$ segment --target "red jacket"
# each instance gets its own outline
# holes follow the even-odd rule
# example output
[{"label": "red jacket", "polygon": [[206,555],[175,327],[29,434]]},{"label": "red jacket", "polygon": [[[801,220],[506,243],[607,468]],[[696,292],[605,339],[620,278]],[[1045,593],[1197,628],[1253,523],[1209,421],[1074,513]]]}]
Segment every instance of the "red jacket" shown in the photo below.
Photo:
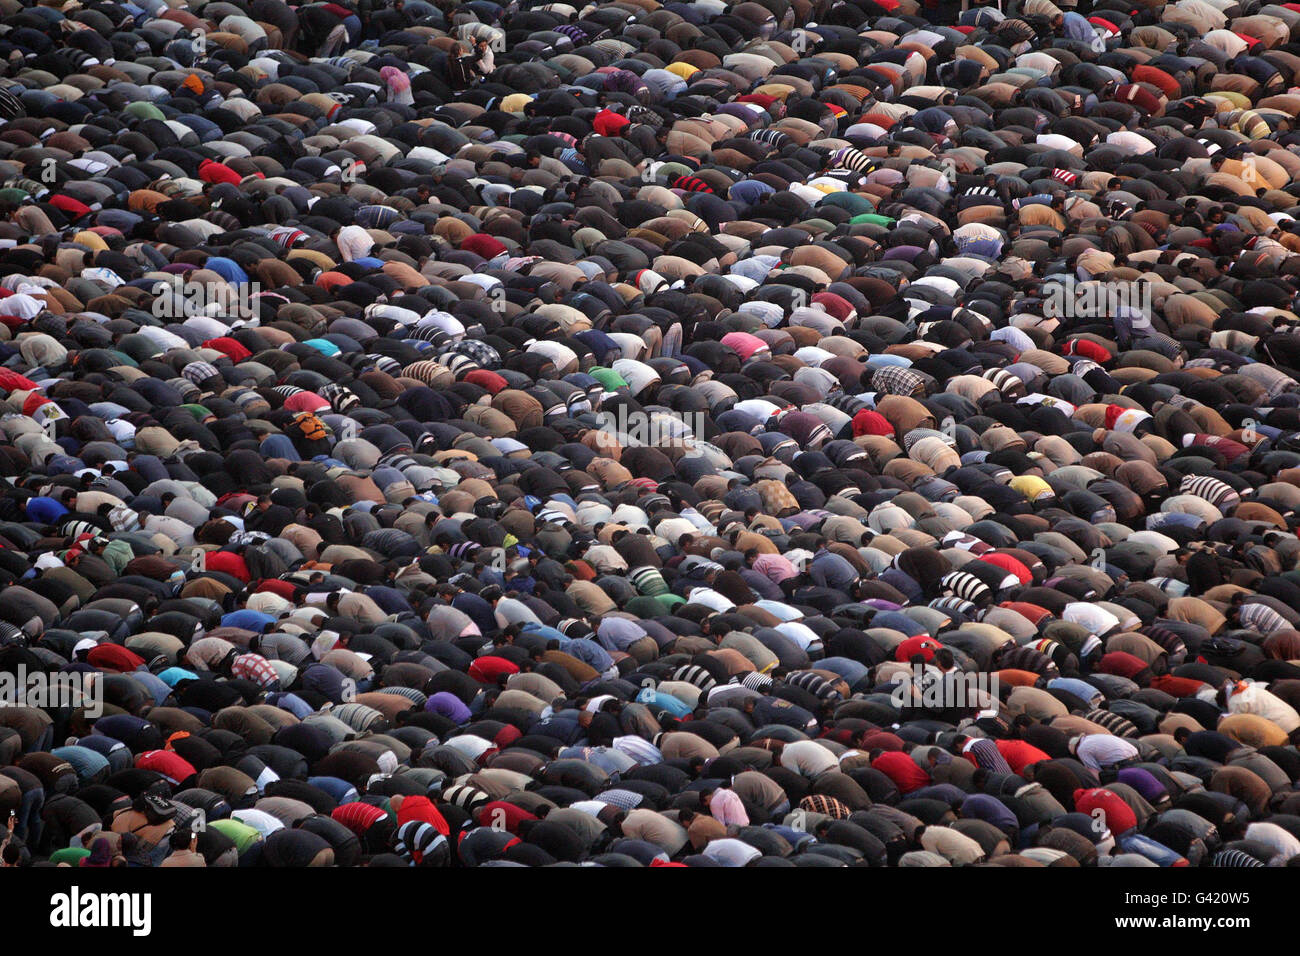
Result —
[{"label": "red jacket", "polygon": [[1096,668],[1103,673],[1121,676],[1132,680],[1143,671],[1147,669],[1147,664],[1139,658],[1126,652],[1114,651],[1104,655]]},{"label": "red jacket", "polygon": [[592,121],[593,130],[602,136],[611,137],[620,135],[631,123],[627,117],[611,110],[605,109],[598,113]]},{"label": "red jacket", "polygon": [[899,789],[901,793],[907,794],[928,785],[931,781],[929,774],[918,765],[908,754],[896,751],[884,753],[871,762],[871,767],[884,773]]},{"label": "red jacket", "polygon": [[176,786],[196,775],[198,771],[188,761],[173,751],[155,750],[142,753],[136,759],[135,764],[136,768],[154,771],[167,778],[172,785]]},{"label": "red jacket", "polygon": [[942,646],[940,642],[927,635],[916,635],[900,643],[896,649],[895,660],[904,663],[910,662],[913,657],[919,654],[928,662],[933,659],[935,652]]},{"label": "red jacket", "polygon": [[478,657],[470,666],[468,670],[468,675],[480,683],[495,684],[499,676],[515,674],[519,672],[519,667],[507,659],[491,655]]},{"label": "red jacket", "polygon": [[1204,682],[1191,678],[1179,677],[1172,675],[1162,675],[1152,679],[1150,686],[1172,696],[1180,698],[1193,696],[1206,686]]},{"label": "red jacket", "polygon": [[1181,90],[1177,81],[1167,72],[1160,68],[1144,65],[1138,65],[1133,70],[1132,77],[1135,82],[1147,83],[1158,88],[1170,99],[1178,99],[1181,95]]},{"label": "red jacket", "polygon": [[1007,554],[991,551],[980,555],[980,561],[993,565],[1011,574],[1015,575],[1022,585],[1027,585],[1032,581],[1033,575],[1023,562]]},{"label": "red jacket", "polygon": [[1153,114],[1159,111],[1162,105],[1161,100],[1142,87],[1136,84],[1127,84],[1119,86],[1116,90],[1113,97],[1114,101],[1129,104],[1149,114]]},{"label": "red jacket", "polygon": [[862,409],[853,416],[852,423],[852,431],[855,438],[864,435],[879,435],[889,437],[894,436],[894,430],[891,424],[883,416],[876,412],[868,409]]},{"label": "red jacket", "polygon": [[37,384],[29,379],[9,369],[0,369],[0,390],[7,392],[22,389],[37,389]]},{"label": "red jacket", "polygon": [[847,321],[854,313],[854,308],[848,301],[838,294],[827,292],[820,292],[813,295],[812,304],[820,305],[829,313],[840,321]]},{"label": "red jacket", "polygon": [[877,730],[864,735],[860,745],[861,749],[869,751],[879,749],[890,751],[902,751],[904,747],[904,740],[889,731]]},{"label": "red jacket", "polygon": [[48,199],[51,205],[68,215],[69,219],[75,221],[87,215],[91,210],[89,206],[69,196],[61,194],[54,194]]},{"label": "red jacket", "polygon": [[1025,766],[1042,761],[1050,759],[1050,755],[1025,741],[1012,739],[1000,739],[995,742],[996,747],[1015,773],[1019,775]]},{"label": "red jacket", "polygon": [[1025,602],[1004,602],[1000,606],[1013,611],[1024,617],[1036,626],[1040,625],[1043,619],[1050,616],[1051,612],[1040,606]]},{"label": "red jacket", "polygon": [[1089,340],[1081,339],[1074,339],[1067,342],[1062,348],[1062,353],[1066,355],[1078,355],[1083,356],[1101,364],[1108,362],[1112,359],[1112,355],[1102,346]]},{"label": "red jacket", "polygon": [[526,821],[533,821],[539,818],[515,804],[500,800],[489,802],[474,812],[476,819],[480,826],[496,826],[518,836],[520,824]]},{"label": "red jacket", "polygon": [[224,164],[205,159],[200,164],[198,168],[198,176],[201,181],[215,183],[228,183],[236,186],[241,182],[243,177],[237,172]]},{"label": "red jacket", "polygon": [[466,238],[461,244],[461,248],[489,260],[494,258],[507,251],[507,247],[496,238],[482,233],[476,233]]},{"label": "red jacket", "polygon": [[[1116,837],[1136,828],[1138,822],[1136,815],[1126,802],[1114,792],[1104,788],[1076,790],[1073,795],[1076,811],[1104,820],[1106,826]],[[1096,814],[1097,809],[1102,814]]]},{"label": "red jacket", "polygon": [[450,826],[436,807],[426,796],[405,796],[398,807],[396,815],[398,827],[410,821],[426,822],[434,826],[443,835],[447,837],[450,833]]},{"label": "red jacket", "polygon": [[509,387],[507,380],[495,372],[485,369],[477,369],[464,376],[466,381],[486,389],[490,394],[495,395],[499,392]]},{"label": "red jacket", "polygon": [[287,600],[293,600],[296,588],[291,582],[279,579],[263,579],[254,590],[259,593],[266,592],[275,594]]},{"label": "red jacket", "polygon": [[88,662],[98,668],[123,672],[131,672],[146,663],[141,657],[123,646],[112,644],[100,644],[88,651],[87,658]]},{"label": "red jacket", "polygon": [[243,361],[253,355],[250,350],[233,338],[223,336],[203,342],[203,347],[217,350],[229,357],[233,362],[238,363]]},{"label": "red jacket", "polygon": [[232,552],[220,551],[211,551],[206,554],[205,561],[206,570],[229,574],[246,583],[250,581],[250,574],[242,556]]}]

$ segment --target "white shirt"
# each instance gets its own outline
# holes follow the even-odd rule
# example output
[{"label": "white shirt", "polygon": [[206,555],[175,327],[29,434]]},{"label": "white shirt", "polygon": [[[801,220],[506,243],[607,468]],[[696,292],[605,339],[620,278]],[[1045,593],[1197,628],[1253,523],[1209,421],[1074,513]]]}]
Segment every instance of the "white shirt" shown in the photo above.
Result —
[{"label": "white shirt", "polygon": [[1064,620],[1081,625],[1094,635],[1100,636],[1120,624],[1119,619],[1103,609],[1087,602],[1074,602],[1066,606],[1062,616]]},{"label": "white shirt", "polygon": [[1246,840],[1262,842],[1277,851],[1277,855],[1284,861],[1300,854],[1300,841],[1288,831],[1276,824],[1265,822],[1259,822],[1248,825],[1245,835]]},{"label": "white shirt", "polygon": [[1126,760],[1131,759],[1139,755],[1138,749],[1126,739],[1108,734],[1092,734],[1083,736],[1076,747],[1076,757],[1085,765],[1094,770]]},{"label": "white shirt", "polygon": [[761,856],[761,851],[749,844],[735,838],[724,838],[711,841],[702,852],[703,855],[715,860],[724,867],[743,867],[753,860]]},{"label": "white shirt", "polygon": [[776,626],[775,630],[792,640],[803,649],[807,650],[811,645],[820,643],[820,638],[812,629],[796,621],[787,621]]},{"label": "white shirt", "polygon": [[688,595],[688,602],[694,604],[701,604],[721,613],[735,608],[735,604],[713,589],[705,587],[699,587],[691,590]]},{"label": "white shirt", "polygon": [[838,768],[839,764],[838,759],[833,752],[815,741],[790,742],[783,749],[780,756],[781,765],[804,776],[815,777],[828,770]]}]

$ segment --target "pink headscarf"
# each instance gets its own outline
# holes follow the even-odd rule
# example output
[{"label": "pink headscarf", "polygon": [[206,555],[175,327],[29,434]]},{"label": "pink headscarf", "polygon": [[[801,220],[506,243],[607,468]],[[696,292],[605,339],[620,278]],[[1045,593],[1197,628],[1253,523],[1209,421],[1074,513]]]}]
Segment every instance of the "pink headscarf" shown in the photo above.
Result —
[{"label": "pink headscarf", "polygon": [[403,72],[395,67],[387,66],[380,69],[381,78],[386,82],[389,90],[389,102],[405,105],[413,105],[413,96],[411,92],[411,83],[409,77]]}]

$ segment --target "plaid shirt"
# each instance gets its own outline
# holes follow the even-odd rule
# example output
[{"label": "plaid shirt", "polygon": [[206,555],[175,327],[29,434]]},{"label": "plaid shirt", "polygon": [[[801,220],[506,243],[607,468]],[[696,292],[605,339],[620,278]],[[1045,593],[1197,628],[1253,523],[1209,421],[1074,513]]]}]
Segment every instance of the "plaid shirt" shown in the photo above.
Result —
[{"label": "plaid shirt", "polygon": [[249,653],[236,657],[232,664],[231,670],[232,676],[252,681],[265,688],[276,687],[279,683],[279,677],[276,671],[265,658],[257,654]]},{"label": "plaid shirt", "polygon": [[913,396],[924,391],[924,380],[920,374],[909,369],[896,366],[887,366],[876,371],[873,375],[871,381],[872,388],[878,392],[906,396]]},{"label": "plaid shirt", "polygon": [[595,797],[597,801],[613,806],[626,812],[633,810],[640,806],[644,799],[643,795],[630,790],[614,788],[602,792]]}]

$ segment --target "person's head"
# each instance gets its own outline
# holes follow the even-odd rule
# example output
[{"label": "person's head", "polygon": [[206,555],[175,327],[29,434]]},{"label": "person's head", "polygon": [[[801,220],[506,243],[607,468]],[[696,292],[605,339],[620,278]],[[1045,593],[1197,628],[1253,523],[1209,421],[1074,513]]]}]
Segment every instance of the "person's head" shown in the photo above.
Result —
[{"label": "person's head", "polygon": [[1185,726],[1181,726],[1176,728],[1173,735],[1174,739],[1178,744],[1183,745],[1187,739],[1191,736],[1191,730]]},{"label": "person's head", "polygon": [[174,851],[178,851],[188,849],[195,834],[191,830],[182,828],[175,828],[171,834],[169,840],[170,848]]}]

